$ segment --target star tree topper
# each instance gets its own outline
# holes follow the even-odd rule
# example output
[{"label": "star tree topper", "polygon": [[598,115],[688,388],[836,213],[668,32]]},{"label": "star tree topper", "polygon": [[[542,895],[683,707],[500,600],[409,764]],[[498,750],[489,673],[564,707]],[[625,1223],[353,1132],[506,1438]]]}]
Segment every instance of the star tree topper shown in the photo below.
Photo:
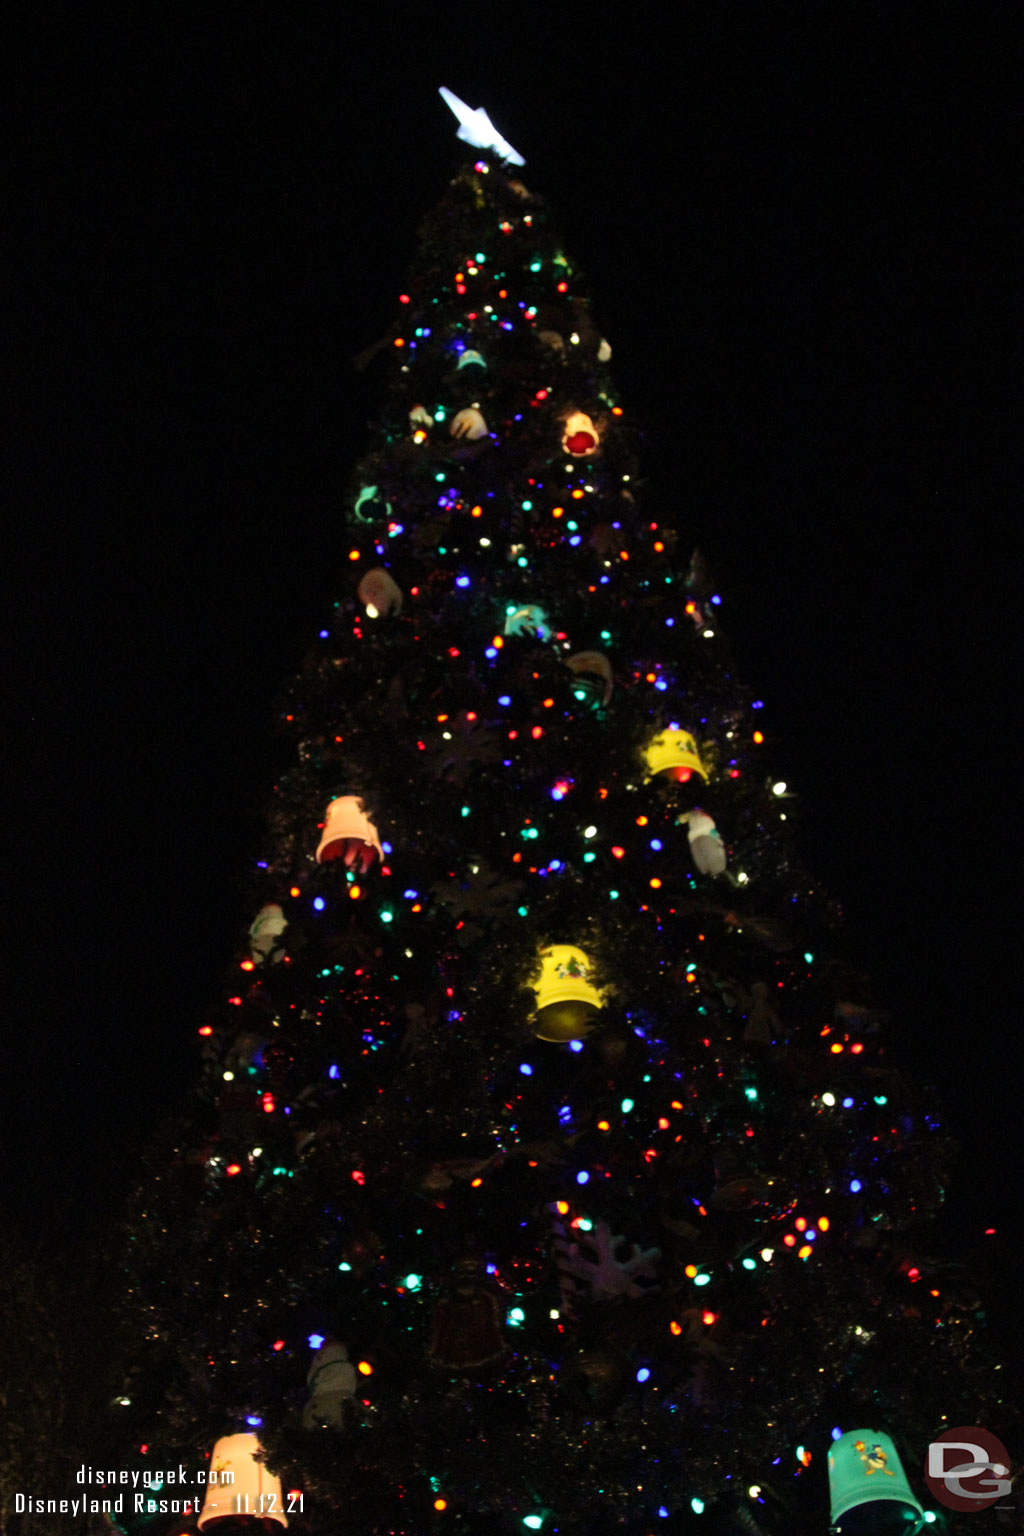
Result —
[{"label": "star tree topper", "polygon": [[503,160],[518,166],[525,166],[525,161],[497,131],[483,108],[472,110],[451,91],[441,86],[440,93],[461,124],[456,134],[459,139],[477,148],[491,151]]}]

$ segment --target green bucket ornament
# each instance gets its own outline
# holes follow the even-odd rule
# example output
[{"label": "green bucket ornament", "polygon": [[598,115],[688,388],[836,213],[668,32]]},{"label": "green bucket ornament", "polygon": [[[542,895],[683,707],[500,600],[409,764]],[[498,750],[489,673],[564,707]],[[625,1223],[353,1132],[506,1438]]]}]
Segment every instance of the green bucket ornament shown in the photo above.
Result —
[{"label": "green bucket ornament", "polygon": [[913,1536],[924,1524],[923,1511],[910,1487],[891,1437],[875,1429],[857,1429],[845,1433],[832,1444],[828,1456],[828,1465],[831,1505],[831,1529],[835,1536]]}]

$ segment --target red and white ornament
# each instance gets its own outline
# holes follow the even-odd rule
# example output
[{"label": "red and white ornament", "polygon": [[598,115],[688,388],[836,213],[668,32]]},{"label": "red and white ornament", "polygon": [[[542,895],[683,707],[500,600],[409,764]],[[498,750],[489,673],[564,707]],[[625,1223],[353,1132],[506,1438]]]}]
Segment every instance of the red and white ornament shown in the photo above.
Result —
[{"label": "red and white ornament", "polygon": [[599,448],[600,438],[597,428],[589,415],[580,411],[569,413],[564,422],[562,449],[574,457],[583,457],[593,453]]}]

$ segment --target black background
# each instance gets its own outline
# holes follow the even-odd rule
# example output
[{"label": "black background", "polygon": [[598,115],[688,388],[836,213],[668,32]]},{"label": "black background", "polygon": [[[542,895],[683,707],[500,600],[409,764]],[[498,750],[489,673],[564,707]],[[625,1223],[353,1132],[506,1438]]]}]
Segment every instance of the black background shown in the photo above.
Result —
[{"label": "black background", "polygon": [[5,580],[3,1199],[9,1225],[62,1246],[87,1241],[124,1192],[154,1119],[177,1102],[196,1069],[196,1030],[247,923],[243,875],[260,849],[259,806],[276,764],[271,703],[327,611],[342,572],[342,495],[375,402],[351,358],[382,336],[393,315],[420,220],[460,158],[439,84],[486,109],[527,161],[523,179],[557,206],[567,248],[585,272],[629,413],[643,430],[649,509],[706,552],[718,576],[743,675],[763,699],[770,765],[796,789],[808,861],[845,905],[852,934],[890,1012],[889,1054],[940,1087],[962,1152],[950,1204],[950,1242],[984,1261],[1020,1227],[1017,931],[1017,505],[1009,441],[1021,398],[1011,366],[1019,308],[1014,242],[1021,33],[1011,8],[864,5],[626,7],[609,23],[584,9],[483,15],[467,8],[306,19],[244,6],[54,12],[16,44],[18,196],[10,206],[8,417],[13,428]]}]

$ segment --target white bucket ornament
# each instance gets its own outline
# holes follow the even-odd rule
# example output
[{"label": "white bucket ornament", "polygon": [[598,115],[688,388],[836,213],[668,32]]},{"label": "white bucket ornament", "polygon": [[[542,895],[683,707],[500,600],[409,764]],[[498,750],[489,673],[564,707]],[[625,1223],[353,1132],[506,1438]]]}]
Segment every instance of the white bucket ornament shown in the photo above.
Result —
[{"label": "white bucket ornament", "polygon": [[677,823],[688,823],[687,835],[694,864],[700,874],[717,877],[725,872],[727,865],[726,850],[713,818],[698,807],[677,817]]},{"label": "white bucket ornament", "polygon": [[345,1404],[354,1398],[357,1384],[356,1370],[349,1358],[346,1345],[334,1339],[328,1339],[314,1355],[306,1378],[310,1397],[303,1410],[302,1423],[304,1429],[330,1428],[341,1429],[344,1425]]},{"label": "white bucket ornament", "polygon": [[272,958],[280,958],[280,949],[277,942],[289,924],[279,903],[267,903],[260,909],[249,930],[250,949],[253,960],[257,963],[265,962]]},{"label": "white bucket ornament", "polygon": [[450,430],[451,436],[455,438],[462,438],[475,441],[488,436],[488,427],[481,412],[475,407],[468,407],[459,411],[452,420]]},{"label": "white bucket ornament", "polygon": [[359,582],[358,597],[365,607],[368,618],[387,617],[401,612],[403,599],[401,590],[388,571],[383,568],[373,568],[365,573]]},{"label": "white bucket ornament", "polygon": [[597,429],[590,416],[585,413],[577,411],[569,414],[565,421],[562,442],[562,449],[574,457],[583,457],[594,453],[599,448],[600,438]]},{"label": "white bucket ornament", "polygon": [[357,795],[338,796],[328,804],[322,836],[316,852],[317,863],[323,864],[339,860],[349,869],[365,875],[377,859],[383,859],[383,850],[375,824],[366,814],[363,802]]},{"label": "white bucket ornament", "polygon": [[607,705],[612,697],[613,687],[613,675],[608,657],[600,651],[593,650],[576,653],[568,658],[566,664],[575,675],[574,693],[577,698]]},{"label": "white bucket ornament", "polygon": [[200,1531],[216,1532],[221,1527],[233,1529],[251,1521],[254,1529],[288,1526],[280,1479],[268,1471],[263,1464],[263,1452],[255,1433],[244,1433],[223,1437],[216,1442],[211,1456],[207,1491],[197,1523]]}]

